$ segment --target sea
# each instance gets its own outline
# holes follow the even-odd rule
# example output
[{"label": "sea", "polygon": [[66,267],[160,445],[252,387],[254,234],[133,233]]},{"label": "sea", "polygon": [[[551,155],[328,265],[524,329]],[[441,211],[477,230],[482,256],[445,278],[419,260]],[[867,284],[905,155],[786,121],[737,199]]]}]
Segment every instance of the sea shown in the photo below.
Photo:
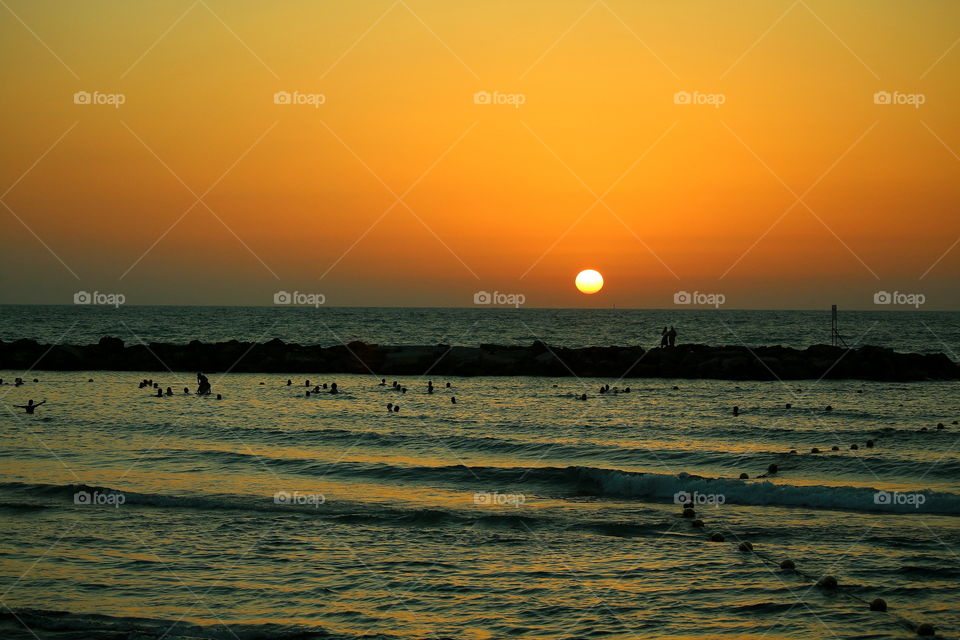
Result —
[{"label": "sea", "polygon": [[[854,380],[748,381],[593,378],[407,376],[382,383],[376,375],[211,373],[214,396],[197,397],[195,377],[158,366],[150,372],[0,370],[0,639],[412,639],[909,638],[925,623],[943,637],[960,636],[960,396],[957,381],[877,382]],[[681,343],[806,346],[830,341],[830,311],[273,308],[100,307],[0,306],[0,339],[88,345],[109,334],[128,343],[279,339],[302,344],[444,344],[657,345],[663,326],[676,326]],[[955,354],[960,350],[960,313],[840,311],[839,332],[848,345],[875,344],[902,351]],[[20,407],[31,400],[44,403],[30,416]],[[875,599],[883,599],[887,611],[870,611]],[[157,398],[153,383],[173,394]]]}]

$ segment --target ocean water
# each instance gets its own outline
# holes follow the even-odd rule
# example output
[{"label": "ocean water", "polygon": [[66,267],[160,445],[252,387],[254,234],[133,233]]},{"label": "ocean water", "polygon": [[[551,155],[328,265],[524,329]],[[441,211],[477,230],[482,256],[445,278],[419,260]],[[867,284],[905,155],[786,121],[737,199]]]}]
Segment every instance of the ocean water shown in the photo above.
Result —
[{"label": "ocean water", "polygon": [[[908,624],[930,622],[947,638],[960,632],[960,425],[957,382],[886,383],[845,380],[774,382],[496,377],[435,379],[431,395],[425,378],[401,378],[406,394],[361,375],[310,376],[310,384],[337,382],[343,393],[305,396],[304,378],[269,374],[214,374],[209,377],[221,400],[182,393],[197,381],[169,372],[33,372],[24,386],[0,386],[0,516],[0,638],[403,638],[914,638]],[[243,318],[230,332],[225,314],[201,309],[195,316],[130,308],[116,316],[88,313],[67,342],[92,342],[104,331],[122,336],[120,318],[146,340],[258,338],[248,321],[272,310],[232,310]],[[473,317],[474,310],[375,311],[372,317],[406,320],[365,330],[357,310],[336,310],[340,338],[393,343],[440,342],[430,324],[444,317]],[[585,344],[611,326],[648,327],[666,322],[655,312],[622,312],[619,320],[599,312],[564,312],[548,340],[565,345]],[[786,313],[724,312],[738,330],[780,327],[777,342],[807,344],[814,326]],[[287,310],[299,319],[296,326],[278,325],[270,336],[306,343],[327,341],[306,310]],[[877,335],[904,337],[920,320],[955,345],[955,314],[924,314]],[[447,338],[446,343],[530,341],[536,332],[520,333],[499,319],[500,329],[477,326],[479,338]],[[698,311],[676,323],[685,335],[716,343]],[[545,329],[552,311],[491,312]],[[32,328],[37,338],[70,328],[69,312]],[[144,377],[174,389],[173,397],[156,398],[137,384]],[[696,529],[681,513],[688,498],[706,527]],[[33,312],[17,317],[3,316],[3,340]],[[11,407],[31,399],[48,401],[31,416]],[[811,586],[826,573],[839,579],[837,590]],[[864,601],[885,598],[890,610],[871,613]],[[755,554],[737,550],[740,541],[753,543]],[[801,573],[778,569],[789,558]],[[615,334],[604,333],[603,344],[620,343]],[[24,372],[1,371],[6,382]],[[600,395],[602,383],[620,392]],[[778,473],[760,479],[772,463]]]},{"label": "ocean water", "polygon": [[[443,344],[473,346],[483,343],[527,345],[537,340],[564,347],[615,345],[658,346],[663,326],[676,325],[679,341],[717,345],[780,345],[804,348],[812,344],[830,344],[830,311],[773,311],[681,308],[666,310],[610,309],[416,308],[315,307],[210,307],[51,305],[0,305],[0,340],[35,339],[44,343],[90,344],[109,334],[130,343],[147,342],[185,343],[197,339],[207,342],[234,340],[263,342],[276,337],[287,342],[330,346],[355,340],[381,344]],[[839,311],[840,333],[848,345],[874,344],[917,353],[946,353],[955,360],[960,352],[960,312],[893,311]]]}]

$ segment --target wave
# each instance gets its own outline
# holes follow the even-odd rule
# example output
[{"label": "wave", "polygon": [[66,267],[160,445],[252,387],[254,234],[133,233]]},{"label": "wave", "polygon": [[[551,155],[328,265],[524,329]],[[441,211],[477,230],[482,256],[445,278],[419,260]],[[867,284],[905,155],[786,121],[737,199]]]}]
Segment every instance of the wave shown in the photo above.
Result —
[{"label": "wave", "polygon": [[[586,466],[554,467],[493,467],[454,465],[442,466],[391,465],[383,463],[341,462],[335,465],[318,464],[311,461],[283,459],[274,462],[298,466],[301,472],[314,472],[318,475],[362,477],[381,482],[449,485],[468,494],[487,491],[514,492],[564,499],[580,496],[656,501],[674,501],[678,494],[687,493],[697,502],[711,496],[725,504],[752,506],[798,507],[912,514],[960,514],[960,495],[929,490],[906,493],[888,492],[866,487],[777,484],[767,481],[704,477],[685,473],[671,474],[634,472]],[[179,506],[202,509],[249,509],[288,512],[293,508],[307,513],[319,511],[314,504],[296,505],[270,503],[267,497],[218,495],[198,496],[174,496],[123,491],[125,503],[152,506]],[[118,493],[115,489],[82,485],[40,485],[9,482],[0,484],[0,491],[64,497],[82,492]],[[339,501],[324,504],[323,515],[351,515],[335,504],[356,509],[357,503]],[[424,510],[426,517],[449,517]],[[240,453],[218,452],[231,457],[248,456]],[[365,504],[361,517],[370,517]],[[411,510],[399,509],[405,515]],[[395,512],[386,506],[380,509]]]},{"label": "wave", "polygon": [[[778,451],[774,442],[764,442],[768,450],[755,449],[744,455],[718,449],[651,448],[593,442],[571,442],[485,436],[415,434],[347,429],[314,429],[301,431],[242,429],[246,434],[253,430],[273,445],[356,446],[379,448],[392,452],[412,448],[418,453],[430,451],[444,453],[452,451],[541,459],[549,454],[551,458],[577,463],[631,466],[670,464],[681,468],[699,466],[726,467],[735,462],[737,475],[743,470],[753,475],[775,461],[782,468],[827,475],[843,471],[839,466],[856,464],[858,469],[868,468],[891,477],[909,478],[917,472],[920,454],[910,448],[897,455],[886,438],[876,438],[876,449],[868,449],[865,443],[871,433],[865,432],[861,438],[846,436],[839,441],[835,434],[819,433],[817,438],[803,437],[789,441]],[[224,464],[255,462],[308,473],[320,464],[316,459],[277,458],[264,455],[253,457],[247,454],[214,449],[153,449],[143,453],[143,459],[174,462],[194,458],[219,461]],[[925,468],[925,476],[954,478],[960,474],[960,461],[945,460]],[[821,454],[806,454],[811,442],[821,449]],[[859,442],[859,452],[850,451],[848,443]],[[841,448],[837,453],[829,450],[835,443]],[[800,454],[789,454],[790,448],[799,448]]]},{"label": "wave", "polygon": [[62,640],[87,640],[94,638],[162,638],[169,640],[360,640],[397,640],[398,636],[380,634],[359,636],[338,634],[331,634],[322,628],[268,623],[260,624],[199,625],[182,621],[136,617],[118,617],[96,614],[89,614],[27,608],[14,608],[0,612],[0,630],[5,638],[16,639],[20,638]]}]

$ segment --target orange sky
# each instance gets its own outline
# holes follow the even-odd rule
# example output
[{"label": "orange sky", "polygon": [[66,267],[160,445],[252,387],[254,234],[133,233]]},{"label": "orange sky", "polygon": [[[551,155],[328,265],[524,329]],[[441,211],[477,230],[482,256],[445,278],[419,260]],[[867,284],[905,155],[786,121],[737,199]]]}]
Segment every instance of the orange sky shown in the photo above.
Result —
[{"label": "orange sky", "polygon": [[[960,96],[960,4],[950,1],[762,1],[696,2],[425,0],[337,2],[174,1],[154,3],[8,0],[0,12],[0,128],[0,285],[0,303],[69,303],[75,290],[123,292],[131,304],[270,304],[274,290],[322,291],[331,305],[470,306],[476,290],[522,292],[529,306],[669,307],[677,290],[722,292],[733,308],[871,308],[876,290],[923,292],[929,309],[957,309],[960,248],[949,251],[960,235],[960,127],[956,116]],[[588,298],[572,288],[576,272],[589,266],[605,274],[604,291]],[[274,104],[276,91],[324,95],[322,106]],[[77,91],[124,95],[124,105],[73,103]],[[523,105],[474,103],[478,90],[520,95]],[[873,103],[877,91],[922,96],[923,105]],[[723,104],[674,104],[677,91],[722,96]]]}]

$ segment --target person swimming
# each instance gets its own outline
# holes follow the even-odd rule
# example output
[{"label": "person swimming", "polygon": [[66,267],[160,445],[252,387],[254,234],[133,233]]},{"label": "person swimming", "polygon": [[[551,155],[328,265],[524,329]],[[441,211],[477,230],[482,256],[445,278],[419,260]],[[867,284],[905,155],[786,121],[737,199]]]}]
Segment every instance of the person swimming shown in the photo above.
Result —
[{"label": "person swimming", "polygon": [[157,391],[156,396],[156,397],[160,398],[164,397],[163,391],[161,388],[157,388],[156,391]]},{"label": "person swimming", "polygon": [[197,376],[198,384],[197,395],[209,395],[211,392],[211,386],[206,376],[199,372],[198,372]]},{"label": "person swimming", "polygon": [[456,404],[457,402],[457,400],[455,396],[451,396],[451,404]]},{"label": "person swimming", "polygon": [[329,393],[332,394],[337,394],[339,393],[338,386],[336,382],[332,382],[334,383],[331,383]]},{"label": "person swimming", "polygon": [[21,408],[25,409],[25,413],[30,415],[34,414],[35,409],[40,406],[46,403],[46,400],[40,402],[35,404],[31,398],[26,405],[13,405],[17,408]]},{"label": "person swimming", "polygon": [[392,402],[388,402],[386,405],[386,408],[388,412],[392,412],[394,406]]},{"label": "person swimming", "polygon": [[166,391],[166,395],[168,396],[172,396],[173,394],[172,387],[167,387]]},{"label": "person swimming", "polygon": [[385,379],[381,379],[380,384],[379,382],[378,386],[386,386],[386,382]]}]

